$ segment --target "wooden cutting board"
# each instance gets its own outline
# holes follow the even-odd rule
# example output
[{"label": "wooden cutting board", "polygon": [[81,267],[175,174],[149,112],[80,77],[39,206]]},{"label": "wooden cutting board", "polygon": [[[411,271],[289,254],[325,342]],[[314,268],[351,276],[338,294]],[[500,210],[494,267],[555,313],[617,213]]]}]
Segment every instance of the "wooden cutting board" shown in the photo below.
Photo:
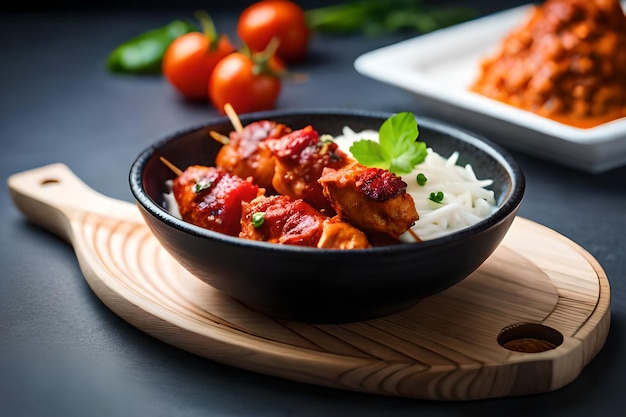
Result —
[{"label": "wooden cutting board", "polygon": [[456,286],[426,299],[402,313],[379,319],[340,325],[312,325],[271,319],[250,310],[197,279],[177,264],[152,236],[135,205],[103,196],[85,185],[64,164],[54,164],[11,176],[7,182],[14,202],[30,221],[61,236],[73,246],[86,281],[98,297],[114,312],[135,327],[165,342],[206,358],[261,373],[312,384],[376,394],[436,400],[469,400],[549,392],[572,382],[603,347],[610,326],[610,290],[608,280],[600,265],[590,254],[570,240],[544,226],[518,216],[500,247],[477,271]]}]

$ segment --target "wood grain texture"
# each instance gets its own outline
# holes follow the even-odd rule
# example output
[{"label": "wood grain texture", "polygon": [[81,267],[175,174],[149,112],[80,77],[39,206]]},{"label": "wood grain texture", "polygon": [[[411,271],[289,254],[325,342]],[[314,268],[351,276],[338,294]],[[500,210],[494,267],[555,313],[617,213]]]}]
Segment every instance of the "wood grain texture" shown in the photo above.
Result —
[{"label": "wood grain texture", "polygon": [[[11,176],[7,184],[14,202],[28,219],[66,239],[74,247],[82,272],[93,291],[111,310],[137,328],[169,344],[201,356],[245,369],[306,383],[377,394],[436,400],[469,400],[549,392],[572,382],[603,347],[610,327],[610,290],[608,280],[598,262],[579,245],[546,227],[518,217],[500,247],[476,272],[454,287],[426,299],[407,311],[380,319],[340,325],[313,325],[272,319],[252,311],[192,276],[172,259],[151,234],[134,205],[102,196],[85,185],[63,164],[54,164]],[[555,340],[544,340],[556,335],[558,347],[541,352],[516,351],[502,347],[501,332],[512,324],[527,340],[511,340],[511,345],[546,346]]]}]

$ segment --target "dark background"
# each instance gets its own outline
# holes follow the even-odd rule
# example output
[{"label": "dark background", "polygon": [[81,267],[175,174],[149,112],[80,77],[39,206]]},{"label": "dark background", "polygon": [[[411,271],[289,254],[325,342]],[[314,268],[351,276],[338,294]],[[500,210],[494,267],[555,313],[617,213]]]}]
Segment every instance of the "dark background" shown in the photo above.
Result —
[{"label": "dark background", "polygon": [[[0,301],[0,416],[110,417],[115,416],[472,416],[495,415],[518,416],[626,416],[626,356],[623,349],[626,326],[626,167],[593,176],[514,151],[527,179],[527,190],[519,214],[548,227],[578,243],[600,262],[611,282],[613,323],[605,347],[574,382],[555,392],[520,398],[508,398],[462,403],[432,402],[361,394],[302,384],[248,372],[195,356],[162,343],[135,329],[107,309],[86,285],[71,245],[27,222],[5,192],[0,196]],[[160,77],[119,76],[108,73],[104,64],[109,51],[135,35],[178,18],[190,18],[197,7],[210,11],[219,29],[233,35],[237,15],[248,2],[127,2],[86,3],[60,1],[44,3],[14,2],[0,6],[0,176],[6,179],[12,174],[56,162],[66,163],[88,186],[109,197],[131,202],[127,170],[140,151],[168,134],[219,116],[212,106],[182,101]],[[407,33],[372,38],[359,35],[313,37],[308,60],[297,67],[311,76],[308,83],[285,86],[277,104],[277,108],[330,107],[362,108],[392,112],[425,110],[412,95],[357,74],[353,67],[355,57],[415,35]],[[496,1],[465,1],[482,15],[526,3],[512,0]],[[325,2],[305,2],[311,7]]]},{"label": "dark background", "polygon": [[[231,0],[221,1],[209,0],[205,1],[193,0],[170,1],[166,0],[151,1],[125,0],[111,0],[103,2],[93,1],[60,0],[51,2],[35,2],[31,1],[23,2],[4,2],[0,7],[0,11],[56,12],[79,11],[131,11],[150,12],[172,10],[194,10],[198,8],[208,10],[233,10],[242,9],[255,2],[250,0]],[[528,1],[510,0],[503,2],[488,0],[465,1],[461,0],[417,0],[426,6],[468,5],[481,14],[503,9],[504,2],[506,8],[533,2]],[[336,4],[341,2],[328,0],[295,1],[306,8]]]}]

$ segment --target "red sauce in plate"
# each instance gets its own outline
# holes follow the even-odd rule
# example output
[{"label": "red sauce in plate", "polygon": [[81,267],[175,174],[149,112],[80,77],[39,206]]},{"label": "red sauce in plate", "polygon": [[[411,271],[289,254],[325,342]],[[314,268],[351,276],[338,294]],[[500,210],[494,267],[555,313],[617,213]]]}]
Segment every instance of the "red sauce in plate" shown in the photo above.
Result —
[{"label": "red sauce in plate", "polygon": [[503,39],[497,52],[482,61],[478,78],[470,88],[478,93],[568,125],[584,128],[588,128],[626,116],[626,18],[618,0],[547,0],[542,5],[533,6],[527,21],[511,32]]}]

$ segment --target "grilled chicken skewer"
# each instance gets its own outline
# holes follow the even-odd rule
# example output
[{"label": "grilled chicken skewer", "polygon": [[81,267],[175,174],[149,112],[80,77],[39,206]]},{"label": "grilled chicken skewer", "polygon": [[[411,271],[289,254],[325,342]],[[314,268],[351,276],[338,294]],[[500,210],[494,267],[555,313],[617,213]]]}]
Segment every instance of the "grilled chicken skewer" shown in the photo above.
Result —
[{"label": "grilled chicken skewer", "polygon": [[412,198],[406,191],[406,184],[398,177],[385,170],[365,167],[340,149],[334,141],[324,140],[310,125],[296,131],[283,124],[264,119],[242,126],[234,111],[226,109],[235,130],[226,138],[219,134],[219,140],[224,143],[216,158],[216,167],[191,166],[183,172],[176,167],[170,166],[177,174],[174,184],[173,192],[183,219],[197,225],[242,238],[287,244],[348,249],[400,242],[398,238],[412,226],[419,217]]}]

